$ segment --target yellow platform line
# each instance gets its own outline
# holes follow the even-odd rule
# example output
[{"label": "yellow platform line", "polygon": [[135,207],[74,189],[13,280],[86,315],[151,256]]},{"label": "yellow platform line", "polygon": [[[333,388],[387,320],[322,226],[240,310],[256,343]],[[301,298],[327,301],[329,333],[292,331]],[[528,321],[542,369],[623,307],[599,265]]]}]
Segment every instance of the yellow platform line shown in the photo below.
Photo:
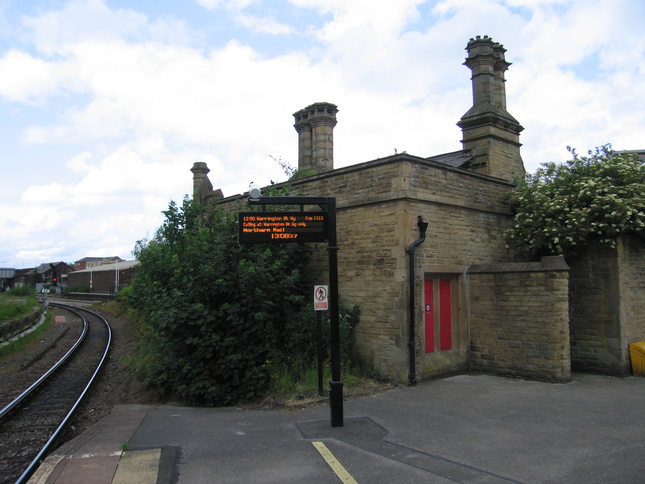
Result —
[{"label": "yellow platform line", "polygon": [[350,484],[358,484],[357,482],[342,465],[325,445],[323,442],[315,441],[312,444],[343,483]]},{"label": "yellow platform line", "polygon": [[144,484],[155,484],[157,481],[159,465],[161,454],[161,448],[156,448],[152,449],[128,451],[123,452],[111,484],[129,484],[133,483]]}]

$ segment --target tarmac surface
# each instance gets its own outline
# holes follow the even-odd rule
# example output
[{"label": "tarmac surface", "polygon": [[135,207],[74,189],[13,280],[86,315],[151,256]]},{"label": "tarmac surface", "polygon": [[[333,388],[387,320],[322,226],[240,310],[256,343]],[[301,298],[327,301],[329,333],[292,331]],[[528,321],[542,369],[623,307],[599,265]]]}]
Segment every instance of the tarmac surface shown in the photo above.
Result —
[{"label": "tarmac surface", "polygon": [[380,394],[344,401],[344,426],[332,427],[328,405],[292,410],[252,410],[241,408],[200,408],[129,405],[115,407],[111,415],[53,453],[29,482],[65,484],[112,483],[162,484],[175,483],[341,483],[645,483],[645,377],[612,378],[606,376],[575,374],[571,383],[557,384],[483,376],[464,375],[402,387]]}]

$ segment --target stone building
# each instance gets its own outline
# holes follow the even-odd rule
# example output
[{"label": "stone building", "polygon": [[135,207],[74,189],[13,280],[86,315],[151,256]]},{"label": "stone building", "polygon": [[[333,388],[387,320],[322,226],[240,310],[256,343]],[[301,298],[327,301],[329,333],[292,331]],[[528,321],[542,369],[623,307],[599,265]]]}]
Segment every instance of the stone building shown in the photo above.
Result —
[{"label": "stone building", "polygon": [[[486,36],[469,40],[465,64],[472,72],[473,107],[456,123],[463,129],[462,150],[423,158],[404,153],[336,169],[333,165],[333,134],[338,108],[330,103],[318,102],[294,113],[298,142],[298,169],[309,175],[287,183],[304,196],[336,196],[340,296],[361,308],[361,321],[356,330],[357,343],[364,356],[370,359],[381,374],[396,379],[409,381],[465,371],[477,371],[551,381],[570,380],[572,359],[569,325],[569,267],[562,257],[546,257],[539,261],[518,260],[506,249],[503,234],[514,218],[505,196],[514,186],[513,181],[525,175],[518,138],[523,127],[507,112],[504,75],[509,66],[503,46]],[[232,210],[244,196],[227,197],[212,188],[205,162],[194,164],[194,198],[204,203],[217,203]],[[645,324],[641,313],[632,333],[631,338],[645,339]],[[622,340],[620,369],[624,374],[627,352]]]}]

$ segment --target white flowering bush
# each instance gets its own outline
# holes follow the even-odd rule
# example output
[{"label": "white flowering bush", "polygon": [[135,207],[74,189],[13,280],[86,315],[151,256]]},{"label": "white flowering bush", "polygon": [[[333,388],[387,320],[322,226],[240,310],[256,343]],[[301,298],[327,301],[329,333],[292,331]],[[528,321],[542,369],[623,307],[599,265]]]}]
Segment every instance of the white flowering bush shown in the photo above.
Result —
[{"label": "white flowering bush", "polygon": [[635,154],[614,152],[609,144],[588,152],[588,156],[579,156],[574,149],[567,147],[574,158],[562,164],[545,163],[532,175],[528,175],[511,194],[511,205],[515,212],[514,226],[505,232],[508,247],[525,254],[552,254],[573,255],[583,248],[590,238],[597,238],[604,245],[614,248],[616,236],[632,234],[645,238],[645,165]]}]

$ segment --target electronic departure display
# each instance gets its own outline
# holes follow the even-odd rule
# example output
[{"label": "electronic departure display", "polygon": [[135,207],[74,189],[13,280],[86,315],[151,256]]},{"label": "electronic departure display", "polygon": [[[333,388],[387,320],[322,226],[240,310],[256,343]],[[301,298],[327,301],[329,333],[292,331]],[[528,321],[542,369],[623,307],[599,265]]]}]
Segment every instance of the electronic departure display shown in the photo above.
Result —
[{"label": "electronic departure display", "polygon": [[301,242],[324,242],[328,240],[327,217],[327,212],[239,212],[239,243],[270,243]]}]

